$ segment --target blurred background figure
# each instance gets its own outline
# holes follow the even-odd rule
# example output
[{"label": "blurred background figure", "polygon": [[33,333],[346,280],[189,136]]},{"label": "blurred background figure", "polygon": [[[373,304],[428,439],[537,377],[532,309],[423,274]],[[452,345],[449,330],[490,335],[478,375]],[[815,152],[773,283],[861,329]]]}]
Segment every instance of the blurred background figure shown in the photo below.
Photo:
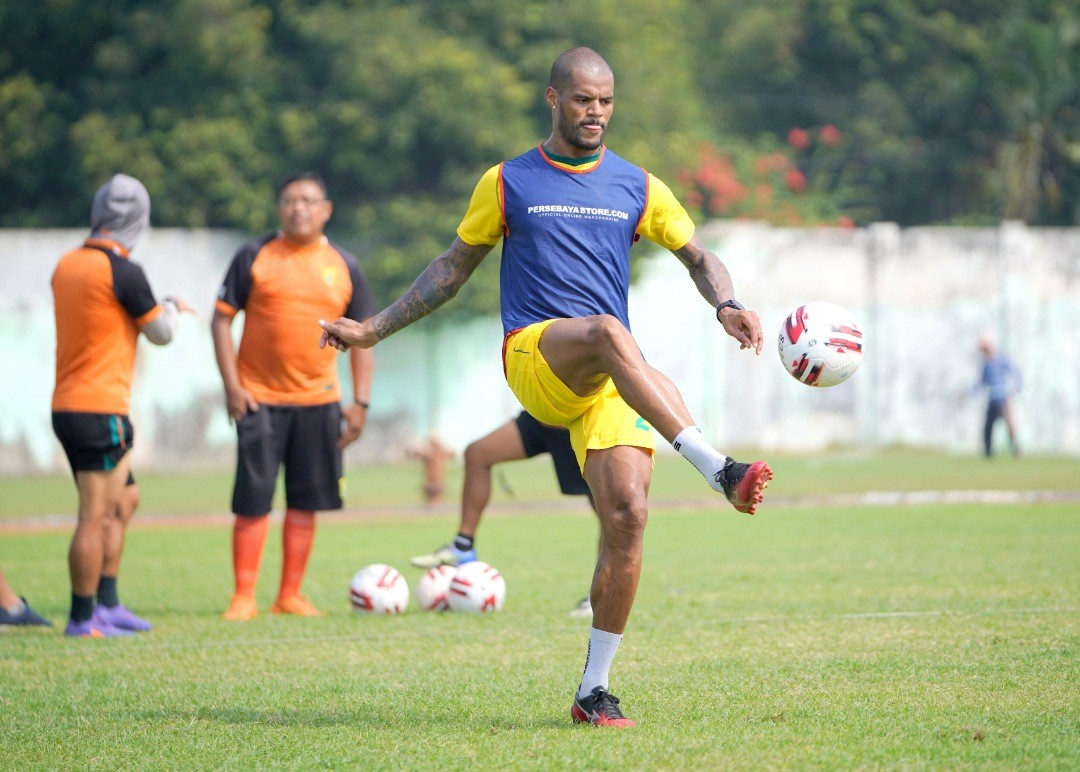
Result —
[{"label": "blurred background figure", "polygon": [[[248,241],[235,253],[220,289],[211,326],[215,354],[224,387],[227,411],[237,430],[237,463],[232,503],[234,593],[223,618],[239,622],[258,616],[255,589],[279,470],[284,466],[286,510],[282,530],[283,559],[279,591],[270,613],[317,617],[322,613],[299,593],[313,545],[317,511],[341,509],[344,484],[342,450],[360,437],[366,423],[374,360],[370,351],[356,351],[348,358],[353,392],[343,406],[335,356],[314,346],[309,330],[315,317],[365,319],[375,311],[374,300],[358,260],[324,235],[333,211],[323,176],[310,171],[289,175],[278,191],[277,211],[281,230]],[[239,351],[234,345],[230,325],[241,310],[245,313]]]},{"label": "blurred background figure", "polygon": [[8,583],[1,570],[0,573],[0,628],[20,626],[46,626],[51,627],[52,623],[35,612],[24,599],[17,595]]},{"label": "blurred background figure", "polygon": [[972,389],[972,394],[985,389],[987,393],[987,405],[983,431],[984,454],[989,458],[993,455],[993,429],[999,419],[1003,419],[1007,429],[1011,450],[1014,456],[1019,456],[1020,452],[1018,443],[1015,418],[1011,398],[1021,390],[1022,382],[1021,373],[1010,357],[997,351],[993,339],[987,335],[982,335],[979,340],[979,349],[983,358],[983,364],[979,380]]},{"label": "blurred background figure", "polygon": [[437,433],[432,433],[428,438],[408,451],[409,458],[421,460],[423,467],[423,475],[422,494],[426,504],[431,505],[442,503],[445,491],[447,462],[454,456],[453,451],[442,443]]},{"label": "blurred background figure", "polygon": [[[565,427],[542,424],[524,410],[517,416],[467,446],[464,452],[464,476],[458,532],[453,541],[429,553],[411,558],[410,563],[416,567],[429,569],[440,565],[456,566],[477,560],[475,537],[482,516],[490,501],[492,489],[492,469],[497,464],[531,458],[545,453],[551,456],[560,490],[565,495],[582,495],[587,497],[594,513],[597,509],[589,487],[582,474],[571,445],[569,432]],[[591,599],[587,593],[570,612],[573,617],[592,617]]]},{"label": "blurred background figure", "polygon": [[149,224],[151,200],[140,180],[118,173],[96,191],[91,208],[91,233],[81,246],[62,256],[51,278],[55,309],[56,343],[55,387],[51,404],[53,429],[69,461],[78,491],[78,523],[68,552],[72,602],[65,635],[90,639],[150,631],[152,625],[126,608],[119,600],[117,582],[126,529],[140,499],[129,461],[135,433],[128,414],[139,333],[156,346],[170,343],[179,325],[179,313],[192,310],[179,298],[166,297],[158,304],[142,267],[130,260],[130,254]]}]

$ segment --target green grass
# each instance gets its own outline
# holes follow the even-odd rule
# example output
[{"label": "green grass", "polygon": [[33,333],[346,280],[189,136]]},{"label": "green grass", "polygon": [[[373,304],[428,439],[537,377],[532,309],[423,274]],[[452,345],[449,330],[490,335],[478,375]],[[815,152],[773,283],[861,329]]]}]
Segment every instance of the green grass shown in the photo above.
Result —
[{"label": "green grass", "polygon": [[[1080,490],[1080,460],[1066,457],[1026,457],[1016,460],[1006,457],[955,456],[913,449],[890,449],[881,451],[837,451],[811,456],[765,455],[777,474],[769,493],[779,499],[872,491],[966,490]],[[137,473],[142,501],[139,511],[147,515],[227,514],[231,495],[232,469],[170,475]],[[419,464],[355,466],[347,471],[347,507],[352,510],[404,507],[421,504],[422,474]],[[0,520],[73,513],[76,506],[76,493],[69,474],[21,478],[0,478]],[[552,502],[557,497],[555,476],[547,456],[500,466],[495,471],[493,506]],[[651,494],[654,502],[706,499],[711,495],[696,471],[681,458],[668,454],[658,456]],[[449,467],[447,486],[449,504],[453,505],[461,486],[462,467],[457,462]],[[739,458],[760,457],[755,451],[739,452]]]},{"label": "green grass", "polygon": [[[4,768],[245,768],[275,766],[381,769],[554,768],[1002,768],[1075,769],[1079,766],[1080,513],[1075,502],[1036,504],[889,507],[771,506],[752,519],[723,508],[655,504],[647,531],[645,568],[633,615],[612,673],[612,688],[639,727],[619,733],[572,726],[567,709],[584,660],[588,623],[566,615],[590,580],[597,527],[586,510],[537,505],[527,514],[497,506],[483,527],[477,546],[508,580],[505,610],[485,617],[419,612],[391,618],[360,617],[347,609],[346,588],[351,573],[371,562],[394,563],[415,581],[406,559],[447,539],[454,523],[451,514],[395,513],[324,522],[320,528],[304,592],[329,615],[311,620],[263,616],[247,624],[220,621],[230,590],[229,529],[222,525],[135,527],[130,531],[121,584],[124,601],[156,622],[155,632],[132,639],[69,641],[55,631],[0,634],[0,741]],[[943,487],[923,480],[906,480],[912,468],[957,490],[982,486],[1075,489],[1075,463],[938,458],[932,463],[898,450],[878,457],[780,458],[774,493]],[[66,529],[5,534],[0,541],[0,567],[39,610],[60,624],[67,612]],[[550,466],[505,466],[520,500],[551,498]],[[656,502],[701,495],[702,481],[662,463],[653,492]],[[281,552],[275,525],[267,548],[258,592],[266,609],[275,592]],[[417,494],[419,471],[401,470],[406,503]],[[787,490],[781,473],[800,484]]]}]

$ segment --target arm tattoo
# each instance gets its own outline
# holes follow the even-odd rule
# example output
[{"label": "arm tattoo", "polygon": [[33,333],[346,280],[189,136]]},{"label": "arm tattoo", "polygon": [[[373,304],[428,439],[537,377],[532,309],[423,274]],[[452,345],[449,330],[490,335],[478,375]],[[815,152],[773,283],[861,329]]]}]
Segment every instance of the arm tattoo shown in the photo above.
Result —
[{"label": "arm tattoo", "polygon": [[688,270],[700,294],[715,308],[721,301],[735,297],[729,272],[717,256],[703,246],[695,235],[685,246],[673,252]]},{"label": "arm tattoo", "polygon": [[493,247],[489,245],[472,246],[456,238],[448,250],[429,264],[404,295],[372,320],[377,337],[381,340],[424,317],[455,296],[480,263]]}]

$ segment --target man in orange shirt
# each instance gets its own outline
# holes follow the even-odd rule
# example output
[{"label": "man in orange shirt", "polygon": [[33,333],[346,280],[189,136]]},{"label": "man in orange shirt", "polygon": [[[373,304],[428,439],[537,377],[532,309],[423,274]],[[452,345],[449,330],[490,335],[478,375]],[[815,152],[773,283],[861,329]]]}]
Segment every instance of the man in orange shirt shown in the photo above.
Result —
[{"label": "man in orange shirt", "polygon": [[[232,502],[235,591],[224,619],[241,621],[257,617],[255,590],[278,470],[284,463],[286,507],[283,529],[283,565],[278,594],[271,613],[313,616],[321,614],[299,591],[313,543],[316,511],[342,508],[342,450],[360,436],[366,420],[374,359],[369,351],[357,349],[350,358],[353,397],[343,409],[334,353],[314,348],[306,331],[308,319],[345,317],[360,321],[375,313],[374,300],[357,259],[325,237],[324,229],[333,211],[323,179],[315,173],[306,172],[289,177],[280,188],[277,209],[281,225],[280,232],[247,242],[236,253],[221,286],[211,326],[217,360],[225,390],[227,409],[238,433],[237,466]],[[231,322],[241,309],[246,315],[238,353],[231,338]]]},{"label": "man in orange shirt", "polygon": [[56,382],[52,402],[52,424],[73,470],[78,491],[78,523],[68,552],[73,601],[65,635],[81,637],[113,637],[151,629],[150,623],[132,614],[118,599],[117,578],[127,525],[138,503],[138,491],[129,464],[134,431],[128,415],[137,339],[140,332],[156,346],[172,341],[181,311],[191,311],[182,300],[168,297],[158,304],[141,267],[128,258],[149,221],[150,201],[144,185],[128,175],[116,174],[96,192],[91,210],[92,232],[83,246],[62,256],[52,276],[56,327]]}]

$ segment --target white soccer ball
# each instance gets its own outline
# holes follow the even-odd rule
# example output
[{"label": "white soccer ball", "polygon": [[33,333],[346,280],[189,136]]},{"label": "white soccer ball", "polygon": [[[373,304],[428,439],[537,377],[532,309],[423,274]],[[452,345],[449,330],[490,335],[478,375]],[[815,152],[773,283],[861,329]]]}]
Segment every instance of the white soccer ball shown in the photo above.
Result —
[{"label": "white soccer ball", "polygon": [[779,356],[786,370],[801,383],[816,387],[830,387],[847,380],[860,365],[863,354],[863,336],[853,316],[846,308],[830,302],[816,301],[797,307],[785,320],[780,330],[778,344]]},{"label": "white soccer ball", "polygon": [[458,567],[449,585],[448,600],[450,610],[460,612],[483,613],[501,610],[505,599],[506,587],[504,579],[494,567],[482,561],[472,561]]},{"label": "white soccer ball", "polygon": [[450,585],[456,569],[445,565],[441,565],[429,569],[419,580],[416,587],[416,597],[417,603],[422,610],[443,611],[449,609],[448,594]]},{"label": "white soccer ball", "polygon": [[349,596],[353,610],[359,613],[370,614],[400,614],[406,610],[409,599],[409,590],[407,582],[403,575],[394,568],[385,564],[373,564],[363,568],[354,575],[349,586]]}]

